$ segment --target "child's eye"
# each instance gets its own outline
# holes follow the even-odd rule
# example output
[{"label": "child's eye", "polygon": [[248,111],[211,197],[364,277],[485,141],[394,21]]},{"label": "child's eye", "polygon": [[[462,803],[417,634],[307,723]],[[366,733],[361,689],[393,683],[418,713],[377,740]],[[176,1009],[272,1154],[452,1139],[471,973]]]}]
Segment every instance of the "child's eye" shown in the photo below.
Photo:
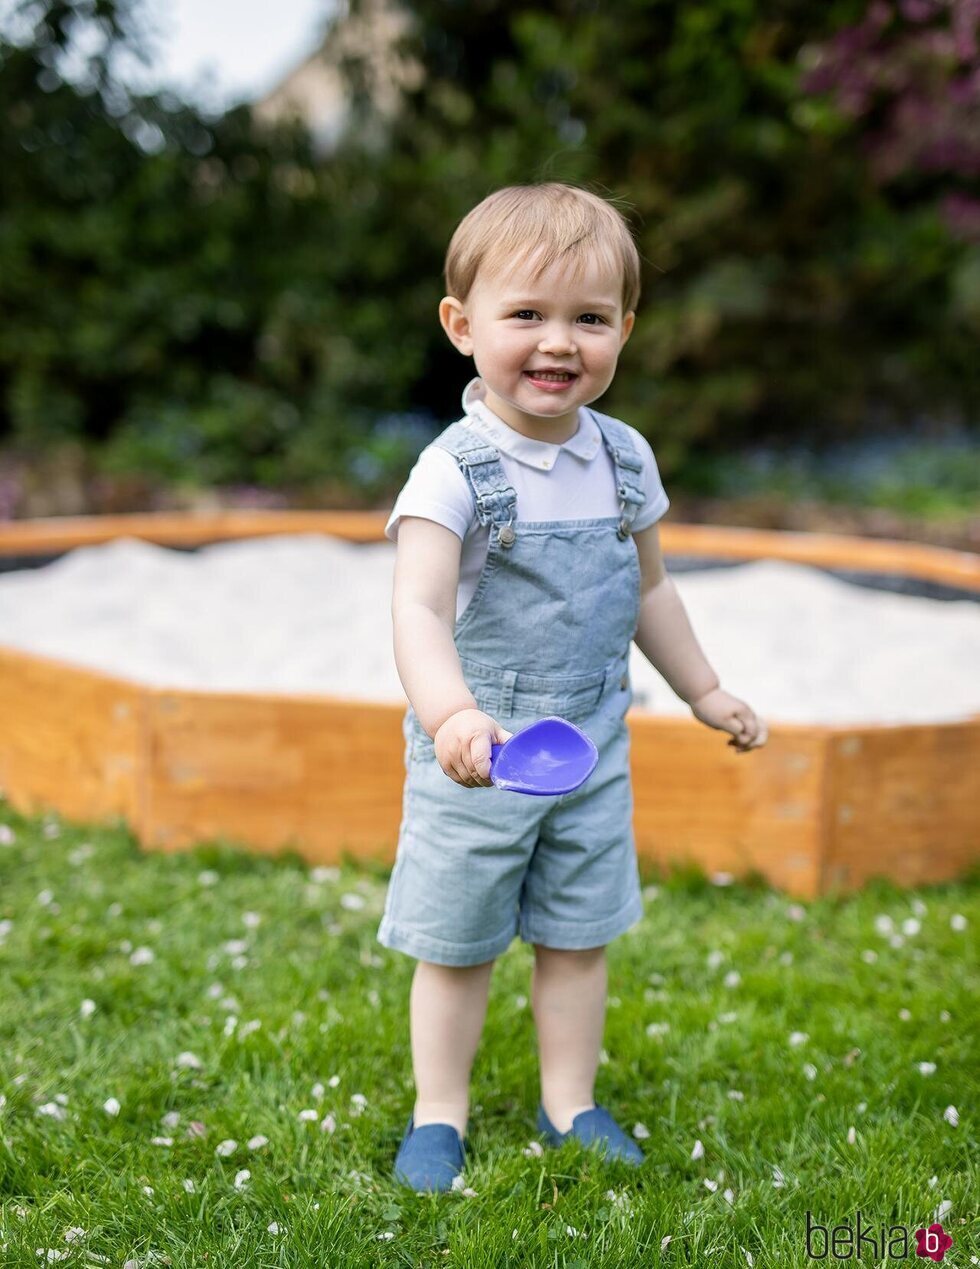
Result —
[{"label": "child's eye", "polygon": [[[527,316],[536,316],[533,310],[520,310],[514,314],[515,317],[520,318]],[[594,318],[597,323],[603,323],[604,319],[599,315],[592,313],[588,313],[581,315],[584,317]]]}]

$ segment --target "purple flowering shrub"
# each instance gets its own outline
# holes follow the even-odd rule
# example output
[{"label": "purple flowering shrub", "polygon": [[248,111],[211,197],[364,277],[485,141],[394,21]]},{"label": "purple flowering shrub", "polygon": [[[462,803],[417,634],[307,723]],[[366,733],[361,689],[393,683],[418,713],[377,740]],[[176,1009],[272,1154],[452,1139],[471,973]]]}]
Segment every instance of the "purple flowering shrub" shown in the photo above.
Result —
[{"label": "purple flowering shrub", "polygon": [[951,235],[962,241],[980,241],[980,0],[873,0],[860,23],[841,30],[823,44],[807,46],[803,58],[806,69],[800,87],[810,95],[829,94],[843,116],[862,123],[861,143],[872,177],[879,186],[920,178],[937,198],[939,208]]}]

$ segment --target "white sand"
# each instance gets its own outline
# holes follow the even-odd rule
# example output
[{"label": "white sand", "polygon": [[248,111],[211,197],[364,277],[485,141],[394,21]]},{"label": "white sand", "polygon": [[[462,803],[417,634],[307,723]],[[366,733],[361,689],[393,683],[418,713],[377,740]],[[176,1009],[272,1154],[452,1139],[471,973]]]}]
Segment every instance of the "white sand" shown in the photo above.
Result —
[{"label": "white sand", "polygon": [[[395,549],[391,543],[359,545],[319,534],[231,541],[188,554],[129,539],[76,550],[45,567],[0,575],[0,643],[158,686],[329,695],[406,704],[393,659],[390,602]],[[962,719],[980,711],[980,605],[968,600],[947,602],[876,591],[840,580],[811,566],[767,561],[673,575],[700,643],[726,689],[741,697],[769,722],[888,722]],[[635,707],[664,715],[692,716],[634,645],[631,664]]]}]

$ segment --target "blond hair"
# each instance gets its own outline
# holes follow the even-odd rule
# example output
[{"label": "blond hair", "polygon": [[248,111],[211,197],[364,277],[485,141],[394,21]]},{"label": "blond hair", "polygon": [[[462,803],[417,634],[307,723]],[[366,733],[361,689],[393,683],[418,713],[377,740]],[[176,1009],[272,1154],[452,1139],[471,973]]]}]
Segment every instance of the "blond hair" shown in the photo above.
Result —
[{"label": "blond hair", "polygon": [[627,222],[615,204],[581,187],[555,182],[510,186],[495,191],[470,211],[457,226],[448,247],[444,270],[447,293],[465,303],[478,275],[493,276],[506,266],[515,267],[527,263],[538,251],[542,255],[533,275],[535,279],[566,255],[572,262],[575,276],[579,276],[588,259],[599,255],[611,272],[621,275],[623,312],[635,311],[640,295],[640,258]]}]

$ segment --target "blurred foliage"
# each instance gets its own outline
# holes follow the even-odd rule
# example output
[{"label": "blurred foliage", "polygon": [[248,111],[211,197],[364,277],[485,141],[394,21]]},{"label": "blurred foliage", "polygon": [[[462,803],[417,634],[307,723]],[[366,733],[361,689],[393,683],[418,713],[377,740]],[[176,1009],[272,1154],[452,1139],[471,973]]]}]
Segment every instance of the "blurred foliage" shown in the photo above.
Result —
[{"label": "blurred foliage", "polygon": [[[90,85],[69,84],[51,69],[81,10],[115,24],[127,6],[103,0],[25,6],[43,12],[29,45],[0,44],[0,164],[3,174],[0,228],[0,439],[33,453],[74,438],[96,443],[105,471],[151,470],[162,480],[192,478],[204,485],[244,479],[261,484],[343,475],[377,418],[406,403],[406,386],[417,381],[429,332],[407,330],[393,342],[386,280],[390,261],[406,248],[373,242],[358,202],[371,191],[351,189],[354,155],[337,165],[319,162],[304,128],[259,130],[244,106],[213,119],[168,95],[134,97],[111,78],[111,47],[138,38],[129,27],[112,26],[110,44],[92,60]],[[403,466],[410,454],[396,445],[396,462]]]},{"label": "blurred foliage", "polygon": [[[401,0],[413,22],[398,51],[425,69],[390,122],[373,111],[366,67],[350,54],[341,63],[351,89],[351,122],[335,150],[322,156],[302,126],[258,127],[246,106],[213,118],[165,93],[145,97],[127,92],[114,68],[118,51],[146,55],[137,0],[27,0],[17,42],[0,40],[0,445],[28,453],[84,441],[105,473],[153,472],[163,480],[297,486],[330,479],[375,498],[396,490],[421,446],[459,413],[459,393],[473,370],[447,342],[436,317],[445,247],[461,216],[499,185],[554,179],[578,182],[625,202],[644,262],[644,294],[634,332],[602,409],[625,418],[652,439],[665,478],[750,441],[860,436],[872,416],[902,421],[949,415],[973,424],[980,399],[980,243],[970,232],[969,201],[977,171],[950,150],[939,186],[934,162],[914,152],[882,179],[865,144],[901,96],[978,71],[976,49],[960,34],[952,52],[910,59],[903,33],[942,30],[959,0],[911,14],[877,0],[873,37],[832,44],[868,21],[864,0],[772,6],[757,0],[620,0],[614,22],[599,1]],[[59,59],[83,25],[102,33],[83,82],[62,76]],[[861,110],[834,100],[866,49],[878,60]],[[349,0],[354,21],[370,6]],[[887,80],[891,54],[903,75]]]},{"label": "blurred foliage", "polygon": [[809,67],[801,83],[807,93],[831,93],[836,107],[849,118],[865,120],[861,142],[872,176],[879,185],[899,185],[907,175],[919,181],[928,175],[946,223],[955,237],[980,244],[980,189],[975,178],[980,172],[980,79],[978,53],[980,0],[897,0],[897,15],[891,4],[873,0],[860,22],[838,32],[821,47],[804,50]]},{"label": "blurred foliage", "polygon": [[[452,226],[485,192],[511,180],[565,178],[628,198],[645,269],[642,311],[603,408],[627,419],[651,437],[667,476],[698,451],[718,453],[750,439],[858,435],[873,413],[908,421],[930,412],[976,419],[980,387],[976,296],[970,299],[980,248],[952,237],[936,204],[930,176],[909,171],[897,192],[877,182],[864,154],[863,133],[877,122],[841,112],[829,99],[805,91],[800,82],[825,41],[863,18],[863,1],[771,6],[752,0],[715,0],[711,5],[621,0],[614,23],[598,0],[567,0],[530,9],[520,0],[461,6],[444,0],[411,0],[420,28],[402,47],[427,70],[392,129],[387,180],[400,218],[415,186],[444,189]],[[437,343],[432,366],[450,383],[455,355]],[[427,257],[435,269],[445,236],[441,225]],[[448,395],[438,401],[442,413],[456,404]]]},{"label": "blurred foliage", "polygon": [[980,465],[976,460],[976,439],[965,429],[928,444],[901,433],[843,441],[821,448],[790,441],[779,446],[751,446],[720,461],[716,455],[694,455],[685,462],[683,488],[687,493],[724,499],[735,499],[774,493],[789,503],[808,501],[884,508],[914,517],[942,519],[974,515],[980,505]]}]

